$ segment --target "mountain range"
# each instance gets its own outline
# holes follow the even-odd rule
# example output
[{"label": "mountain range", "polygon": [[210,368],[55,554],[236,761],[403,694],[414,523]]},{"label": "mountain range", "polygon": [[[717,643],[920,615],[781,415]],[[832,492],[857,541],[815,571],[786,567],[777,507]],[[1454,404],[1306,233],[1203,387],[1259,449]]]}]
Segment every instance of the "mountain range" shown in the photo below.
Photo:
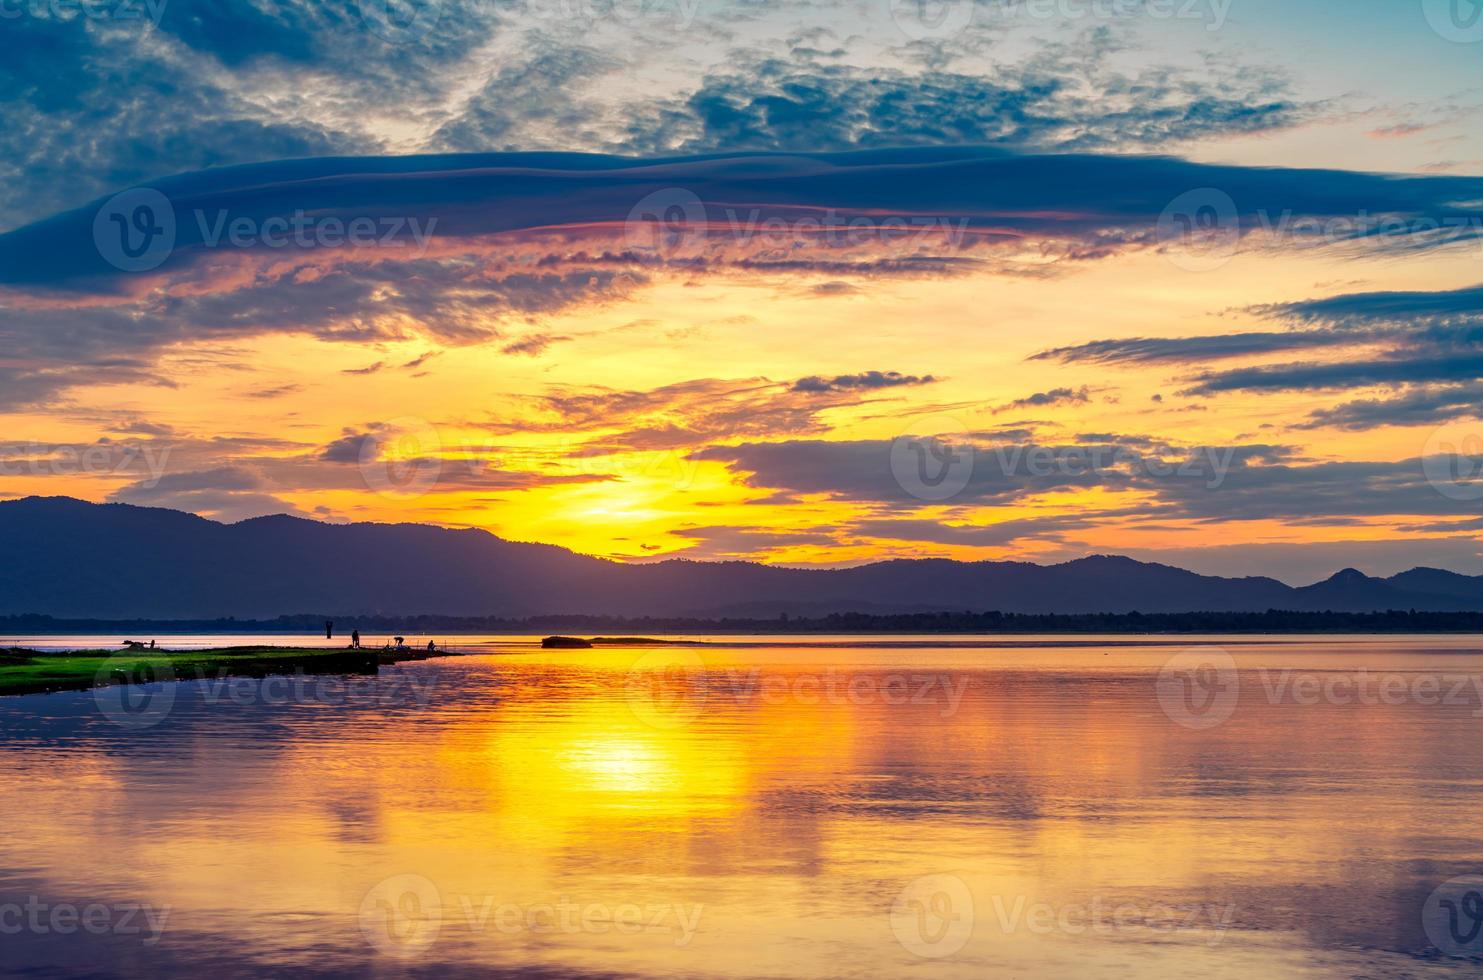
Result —
[{"label": "mountain range", "polygon": [[327,523],[280,515],[224,524],[179,511],[47,496],[0,502],[0,613],[103,618],[266,618],[285,614],[523,616],[573,613],[624,616],[816,616],[834,612],[900,613],[949,611],[1047,613],[1332,611],[1361,612],[1386,610],[1483,611],[1483,577],[1421,567],[1382,579],[1349,568],[1313,585],[1294,587],[1268,577],[1225,578],[1114,556],[1097,555],[1053,565],[1006,561],[962,562],[944,559],[899,559],[840,569],[796,569],[740,561],[704,562],[678,559],[632,565],[578,554],[556,546],[504,540],[484,531],[415,524]]}]

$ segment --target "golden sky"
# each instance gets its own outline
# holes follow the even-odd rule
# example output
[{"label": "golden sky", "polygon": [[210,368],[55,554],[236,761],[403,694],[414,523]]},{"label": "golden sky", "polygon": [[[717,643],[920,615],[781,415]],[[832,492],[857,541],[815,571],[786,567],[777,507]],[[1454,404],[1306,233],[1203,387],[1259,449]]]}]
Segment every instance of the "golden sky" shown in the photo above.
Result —
[{"label": "golden sky", "polygon": [[[880,154],[636,163],[617,180],[574,156],[538,169],[510,159],[465,160],[471,191],[415,160],[402,162],[418,189],[374,190],[325,210],[279,173],[284,199],[252,211],[231,179],[206,192],[166,188],[175,247],[155,268],[119,270],[110,230],[91,222],[94,254],[14,277],[10,331],[20,339],[7,428],[5,495],[60,494],[186,509],[225,521],[284,511],[333,521],[431,521],[623,559],[740,557],[793,564],[842,564],[889,557],[1058,560],[1096,551],[1170,557],[1172,563],[1300,576],[1327,563],[1471,565],[1477,509],[1466,469],[1428,471],[1423,458],[1470,449],[1476,424],[1459,328],[1475,317],[1479,218],[1454,200],[1465,179],[1415,177],[1401,192],[1383,178],[1122,158],[1060,158],[1091,186],[1069,190],[1022,155],[965,151],[950,161]],[[373,223],[378,234],[356,247],[325,231],[326,213]],[[265,214],[304,214],[305,238],[280,245]],[[922,447],[948,453],[921,462],[949,482],[927,487],[912,476]],[[243,222],[235,241],[209,237],[229,219]],[[1343,210],[1361,194],[1374,197],[1373,212]],[[1337,202],[1332,183],[1359,182]]]}]

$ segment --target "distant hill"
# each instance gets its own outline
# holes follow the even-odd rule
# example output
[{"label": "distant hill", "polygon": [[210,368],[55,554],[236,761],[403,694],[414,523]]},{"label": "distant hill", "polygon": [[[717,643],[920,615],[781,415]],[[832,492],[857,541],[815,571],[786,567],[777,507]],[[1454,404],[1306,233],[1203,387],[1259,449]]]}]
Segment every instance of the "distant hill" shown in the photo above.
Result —
[{"label": "distant hill", "polygon": [[576,554],[554,546],[507,541],[483,531],[410,524],[329,524],[280,515],[226,525],[172,510],[34,497],[0,504],[0,614],[36,613],[62,617],[186,619],[224,617],[269,618],[285,614],[505,616],[569,614],[674,617],[821,615],[828,613],[1006,612],[1034,614],[1228,612],[1283,610],[1357,612],[1386,610],[1483,611],[1483,579],[1422,567],[1381,580],[1350,569],[1300,589],[1266,577],[1222,578],[1116,556],[1093,556],[1053,566],[1019,562],[959,562],[941,559],[895,560],[838,570],[789,569],[744,562],[667,561],[635,566]]}]

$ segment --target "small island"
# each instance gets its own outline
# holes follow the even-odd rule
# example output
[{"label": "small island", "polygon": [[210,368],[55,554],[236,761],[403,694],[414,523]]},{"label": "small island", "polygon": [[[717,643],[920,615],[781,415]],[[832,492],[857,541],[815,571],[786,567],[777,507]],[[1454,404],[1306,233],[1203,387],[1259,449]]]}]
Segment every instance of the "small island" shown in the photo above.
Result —
[{"label": "small island", "polygon": [[544,637],[541,644],[543,648],[552,648],[589,649],[599,646],[683,646],[706,645],[706,641],[663,639],[639,636],[596,636],[589,639],[559,635]]}]

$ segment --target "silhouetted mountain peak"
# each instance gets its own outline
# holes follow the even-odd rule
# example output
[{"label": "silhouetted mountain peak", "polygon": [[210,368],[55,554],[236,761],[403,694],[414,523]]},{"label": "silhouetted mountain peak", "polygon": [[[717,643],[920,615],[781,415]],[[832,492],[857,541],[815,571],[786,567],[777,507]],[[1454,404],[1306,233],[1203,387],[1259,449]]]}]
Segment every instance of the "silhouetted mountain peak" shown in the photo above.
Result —
[{"label": "silhouetted mountain peak", "polygon": [[517,616],[573,614],[640,616],[710,616],[740,608],[757,617],[851,611],[1068,613],[1302,611],[1483,610],[1483,579],[1419,568],[1383,581],[1348,568],[1320,583],[1296,589],[1268,577],[1223,578],[1117,555],[1095,554],[1053,566],[1016,561],[961,562],[940,558],[904,558],[840,568],[792,568],[741,561],[708,562],[682,558],[632,564],[578,554],[557,546],[505,540],[482,530],[422,524],[329,523],[280,514],[227,525],[177,511],[118,504],[100,505],[63,497],[0,501],[0,545],[13,560],[0,564],[0,612],[107,618],[271,618],[282,614]]}]

